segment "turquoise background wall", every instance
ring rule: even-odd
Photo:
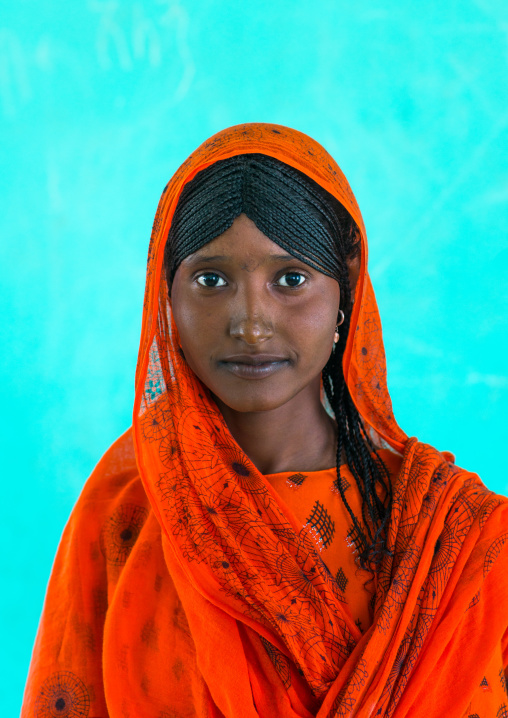
[[[346,3],[339,0],[259,0],[255,2],[196,0],[95,0],[70,2],[20,0],[2,5],[0,25],[1,366],[3,532],[1,614],[8,619],[3,630],[2,715],[17,715],[47,580],[61,531],[86,477],[109,444],[129,425],[144,281],[145,258],[152,220],[161,189],[185,157],[213,132],[239,122],[259,120],[291,125],[315,137],[335,156],[351,182],[364,215],[371,245],[371,271],[383,317],[391,388],[396,415],[406,432],[455,453],[459,464],[479,472],[490,489],[508,493],[504,455],[508,388],[507,354],[508,106],[508,7],[504,0],[449,0],[403,3],[396,1]]]

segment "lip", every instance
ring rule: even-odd
[[[218,362],[219,367],[223,368],[237,377],[247,379],[262,379],[268,377],[289,366],[291,361],[286,357],[268,354],[240,354],[226,357]]]

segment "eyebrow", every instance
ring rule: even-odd
[[[231,261],[232,257],[225,255],[219,255],[207,256],[199,255],[197,252],[190,260],[190,264],[202,263],[200,262],[210,263],[224,261]],[[273,262],[277,261],[281,262],[294,261],[301,261],[292,255],[288,254],[281,255],[268,255],[269,261]]]

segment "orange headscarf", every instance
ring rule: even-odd
[[[508,617],[508,501],[489,492],[477,477],[454,466],[449,457],[406,436],[395,421],[387,388],[381,324],[367,269],[367,244],[362,218],[349,185],[337,164],[318,143],[298,132],[278,125],[250,124],[230,128],[209,139],[186,160],[163,191],[154,223],[149,253],[132,434],[128,431],[107,453],[88,482],[66,529],[52,576],[25,697],[24,716],[218,716],[250,718],[257,716],[310,717],[466,715],[484,680],[496,702],[504,678]],[[373,626],[362,634],[344,611],[342,598],[311,537],[233,439],[217,407],[182,357],[163,270],[164,245],[181,190],[198,172],[214,162],[244,153],[263,153],[283,161],[311,177],[344,205],[361,230],[362,262],[343,365],[349,391],[368,429],[402,456],[401,470],[393,481],[394,500],[388,536],[389,557],[385,556],[377,579]],[[492,664],[498,674],[496,692],[486,675]]]

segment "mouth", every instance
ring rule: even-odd
[[[219,361],[218,366],[223,369],[240,378],[247,379],[262,379],[270,376],[290,366],[290,360],[285,357],[263,354],[256,355],[237,355],[228,357]]]

